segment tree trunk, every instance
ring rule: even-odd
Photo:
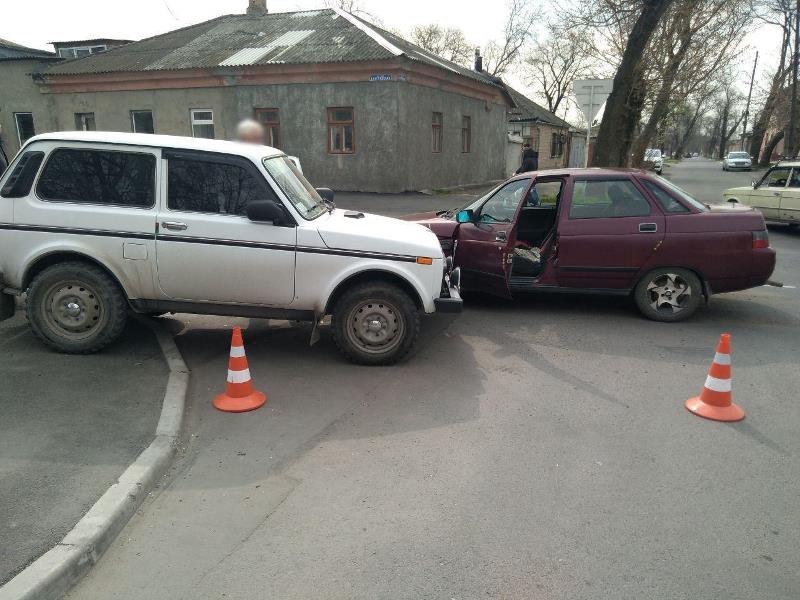
[[[785,134],[785,130],[781,130],[775,133],[772,138],[768,141],[765,147],[762,162],[765,166],[769,166],[772,153],[777,145],[783,138]]]
[[[644,100],[644,83],[641,77],[641,63],[649,41],[661,18],[674,0],[644,0],[642,10],[628,38],[622,60],[614,78],[612,91],[606,103],[606,107],[600,127],[592,161],[594,166],[611,166],[622,167],[628,164],[633,132],[640,118]]]
[[[678,144],[677,150],[675,152],[676,157],[682,158],[685,152],[685,146],[692,134],[700,115],[701,109],[701,105],[698,105],[685,131]]]

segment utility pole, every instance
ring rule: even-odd
[[[795,28],[794,34],[793,69],[793,75],[788,132],[785,147],[785,153],[789,158],[793,158],[797,153],[795,145],[796,116],[798,72],[798,58],[800,54],[798,51],[798,43],[800,40],[800,0],[797,0],[794,24]]]
[[[741,141],[741,150],[745,150],[745,140],[747,129],[748,119],[755,74],[759,55],[758,50],[756,52],[749,90],[743,122],[744,120]]]

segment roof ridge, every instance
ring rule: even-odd
[[[382,47],[396,56],[402,56],[406,53],[390,42],[374,29],[375,26],[339,8],[332,8],[336,13],[345,19],[357,28],[366,34]]]

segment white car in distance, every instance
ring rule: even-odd
[[[744,151],[731,151],[723,158],[722,165],[723,171],[742,170],[752,170],[752,159],[748,152]]]

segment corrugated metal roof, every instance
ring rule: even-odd
[[[401,55],[490,85],[503,87],[501,82],[491,76],[456,65],[362,19],[333,9],[270,14],[263,15],[229,15],[86,57],[62,62],[46,71],[48,76],[169,70],[202,69],[276,63],[329,63],[391,59]]]
[[[4,39],[0,38],[0,60],[42,59],[53,59],[57,58],[55,54],[50,52],[31,48],[20,45]]]
[[[561,127],[571,127],[571,125],[567,122],[525,96],[522,93],[507,85],[504,85],[518,109],[512,112],[511,121],[539,121],[554,125]]]

